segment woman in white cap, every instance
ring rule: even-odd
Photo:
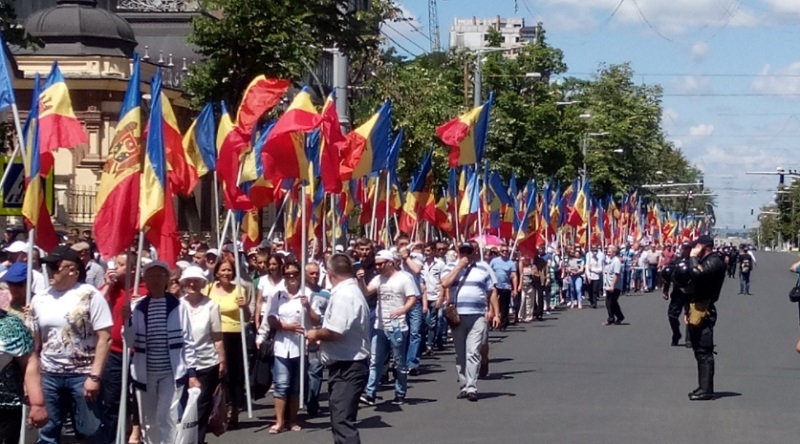
[[[196,376],[196,359],[192,329],[187,308],[176,296],[166,291],[170,281],[169,265],[161,261],[151,261],[144,267],[143,276],[147,294],[136,302],[127,327],[124,331],[125,338],[135,351],[132,357],[131,378],[139,403],[141,426],[144,433],[144,441],[148,444],[173,444],[179,419],[178,405],[186,387],[200,389],[200,383]],[[123,307],[123,318],[128,318],[128,309]]]
[[[201,386],[201,392],[198,402],[198,444],[204,444],[207,424],[211,413],[213,395],[226,371],[226,358],[221,327],[220,306],[202,293],[207,284],[205,274],[199,266],[189,266],[182,273],[180,279],[183,295],[181,302],[187,309],[191,323],[197,363],[196,368],[196,374]]]

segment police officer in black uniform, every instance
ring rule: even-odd
[[[693,242],[688,261],[678,266],[673,273],[674,280],[677,285],[689,288],[689,313],[687,317],[689,336],[697,363],[699,387],[687,395],[691,401],[715,399],[713,379],[715,371],[713,330],[717,319],[717,312],[715,306],[720,294],[726,275],[726,265],[724,260],[719,254],[714,252],[714,241],[709,235],[703,235]]]
[[[680,251],[667,266],[662,269],[663,293],[664,300],[669,300],[667,313],[668,315],[668,321],[672,331],[671,346],[678,346],[679,342],[682,337],[680,330],[680,316],[687,306],[688,300],[687,289],[674,284],[672,275],[679,263],[688,261],[691,244],[688,242],[684,242],[681,247]],[[686,346],[690,346],[690,342],[688,338],[688,325],[687,332]],[[670,288],[673,290],[670,295]]]

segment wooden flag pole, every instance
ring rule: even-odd
[[[249,368],[249,364],[246,335],[246,321],[243,308],[239,307],[240,326],[244,371],[244,378],[248,418],[253,418]],[[231,221],[234,258],[237,276],[239,274],[240,266],[240,260],[238,244],[237,240],[239,227],[232,210],[228,210],[228,217]],[[236,282],[237,298],[242,296],[242,287],[241,282]],[[239,276],[236,281],[240,281],[243,277]]]
[[[378,174],[375,179],[376,181],[374,189],[373,202],[371,218],[370,229],[370,240],[376,240],[377,229],[376,225],[377,215],[377,210],[378,200],[380,189],[380,174]]]
[[[308,247],[307,243],[308,233],[307,208],[306,185],[301,184],[301,250],[300,255],[301,259],[300,268],[300,293],[305,295],[306,287],[306,279],[305,266],[308,262]],[[299,409],[304,409],[305,405],[305,398],[306,354],[306,342],[304,333],[300,333],[300,356]],[[304,330],[308,327],[305,322],[306,318],[305,308],[301,306],[300,314],[301,316],[301,325]]]
[[[35,233],[34,229],[30,229],[28,233],[28,250],[27,259],[26,282],[26,306],[30,306],[32,295],[32,291],[33,277],[32,273],[33,259],[33,254],[32,254],[35,243]],[[24,401],[22,404],[22,420],[20,432],[20,443],[25,444],[27,440],[27,424],[28,408]]]
[[[217,173],[216,168],[213,173],[213,180],[214,202],[214,209],[213,213],[215,220],[216,236],[217,242],[217,246],[220,247],[222,243],[220,227],[220,212],[219,189],[219,185]],[[226,223],[227,221],[227,214],[226,216]]]

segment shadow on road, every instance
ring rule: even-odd
[[[742,394],[737,392],[721,392],[717,391],[716,393],[715,391],[715,396],[719,399],[731,397],[737,397],[742,396]]]

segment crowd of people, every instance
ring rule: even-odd
[[[17,442],[22,421],[38,429],[40,443],[60,443],[65,423],[86,442],[113,443],[121,421],[129,442],[173,443],[187,389],[198,388],[198,443],[206,442],[207,429],[219,386],[227,392],[227,429],[239,428],[240,411],[248,403],[245,375],[273,393],[275,418],[267,432],[273,434],[302,430],[301,398],[308,416],[319,415],[321,385],[327,368],[332,433],[336,443],[360,443],[356,423],[359,403],[370,407],[381,401],[381,385],[393,380],[394,396],[385,402],[403,406],[408,394],[408,377],[420,374],[420,361],[445,349],[451,342],[456,354],[457,399],[479,401],[478,381],[489,374],[489,331],[514,324],[540,321],[553,310],[595,308],[604,299],[607,315],[604,325],[620,325],[625,319],[619,297],[628,292],[650,292],[660,287],[668,299],[673,266],[681,256],[681,247],[648,243],[583,247],[557,244],[522,253],[507,245],[482,246],[476,240],[455,243],[442,240],[415,242],[401,234],[388,246],[361,237],[329,249],[311,248],[305,265],[297,251],[285,251],[282,240],[265,241],[236,257],[237,247],[229,241],[215,249],[194,237],[186,237],[176,266],[158,260],[152,251],[128,252],[113,258],[100,258],[94,251],[91,233],[84,233],[45,255],[22,240],[7,239],[0,273],[0,369],[0,442]],[[756,262],[746,249],[733,260],[721,250],[716,256],[737,263],[743,293],[749,294],[749,276]],[[687,305],[682,298],[668,310],[674,346],[680,338],[678,316]],[[32,254],[31,284],[33,297],[27,304],[28,254]],[[123,387],[124,358],[129,358],[129,387]],[[130,393],[125,405],[126,418],[118,417],[123,393]],[[136,263],[141,262],[140,287],[134,288]],[[22,418],[22,403],[29,405],[28,418]]]

